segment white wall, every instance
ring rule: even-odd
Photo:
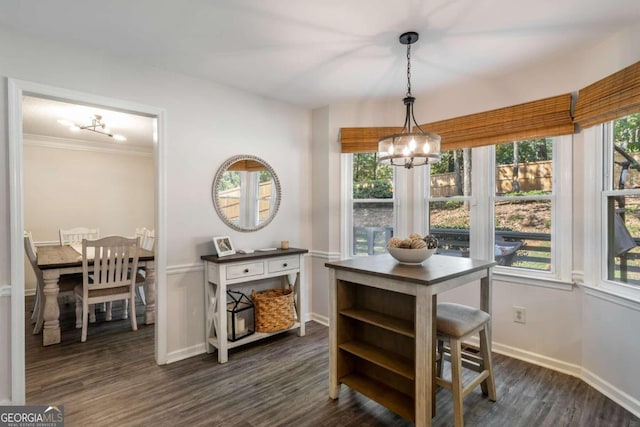
[[[585,371],[584,376],[588,382],[607,394],[615,400],[635,409],[635,414],[639,416],[640,387],[638,362],[640,358],[640,347],[638,335],[638,325],[640,325],[640,304],[632,303],[587,289],[584,298],[582,325],[583,331],[583,356],[582,365]]]
[[[102,235],[134,235],[136,227],[154,228],[154,166],[152,154],[140,155],[66,149],[52,145],[45,147],[31,144],[27,138],[24,145],[23,163],[24,181],[24,214],[25,228],[31,231],[35,241],[59,241],[58,229],[80,226],[99,227]]]
[[[311,115],[309,111],[280,102],[270,100],[227,87],[145,66],[134,61],[103,55],[97,52],[72,49],[43,40],[24,37],[7,28],[0,27],[0,75],[5,81],[0,87],[0,164],[3,172],[0,196],[5,206],[9,205],[6,77],[14,78],[151,106],[166,110],[167,262],[168,314],[169,322],[167,353],[175,355],[199,348],[204,342],[203,324],[204,316],[203,273],[199,256],[213,252],[211,237],[215,235],[230,235],[236,246],[268,247],[286,238],[292,246],[311,248],[311,178],[310,149]],[[270,163],[280,178],[283,194],[280,210],[274,221],[264,229],[253,233],[234,232],[225,226],[216,215],[211,198],[211,184],[217,168],[228,158],[239,153],[257,155]],[[10,283],[10,243],[5,237],[0,250],[0,283]],[[0,359],[4,361],[11,355],[11,346],[7,341],[9,322],[0,323]],[[9,210],[3,208],[0,212],[0,228],[4,237],[9,235]],[[10,384],[2,383],[0,387],[0,402],[10,396]],[[1,364],[2,376],[8,375]],[[4,310],[0,315],[3,320],[7,316]]]
[[[27,136],[24,141],[23,161],[24,189],[24,219],[25,229],[31,231],[35,244],[45,244],[59,241],[58,229],[82,226],[92,228],[99,227],[102,236],[113,235],[134,236],[136,228],[144,227],[154,230],[154,163],[151,151],[147,154],[124,152],[111,152],[70,149],[68,145],[57,142],[33,141]],[[36,284],[30,264],[26,260],[25,275],[25,289],[27,294],[32,294]]]
[[[526,285],[496,279],[493,297],[493,329],[494,349],[530,361],[581,377],[636,413],[640,415],[640,388],[630,380],[630,372],[637,372],[637,362],[640,358],[640,340],[633,338],[637,328],[640,302],[621,305],[598,296],[585,295],[582,289],[575,286],[571,289]],[[556,60],[530,66],[522,70],[510,70],[495,80],[470,77],[468,81],[427,94],[416,94],[415,116],[422,123],[508,106],[574,91],[640,60],[640,24],[636,24],[584,50]],[[326,153],[331,157],[340,157],[331,144],[337,139],[340,127],[375,126],[395,126],[402,121],[404,112],[399,99],[384,101],[359,101],[329,105],[329,123],[323,119],[313,124],[328,127]],[[573,276],[582,280],[584,263],[595,262],[583,259],[583,236],[584,194],[593,188],[584,188],[581,146],[582,136],[577,134],[574,138],[574,190],[573,194],[574,250]],[[477,291],[470,285],[443,295],[442,299],[476,304]],[[335,204],[334,198],[340,192],[340,177],[330,174],[327,179],[330,188],[324,199],[314,200],[314,205]],[[512,308],[515,304],[527,308],[527,324],[513,323]],[[330,238],[328,250],[335,251],[340,229],[336,226],[327,231]],[[326,290],[314,289],[315,300],[324,302]],[[314,271],[315,280],[328,280],[326,272]],[[329,313],[317,311],[316,318],[325,318]],[[325,309],[326,305],[314,304],[314,309]],[[323,159],[321,164],[331,164],[332,160]],[[599,325],[597,319],[608,319]],[[618,349],[627,353],[620,356]]]

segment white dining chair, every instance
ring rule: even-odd
[[[112,236],[90,241],[85,238],[82,242],[82,270],[83,283],[73,289],[76,296],[76,316],[82,315],[82,332],[81,341],[85,342],[87,337],[88,321],[88,305],[121,300],[128,300],[130,312],[129,316],[133,332],[137,330],[137,325],[135,309],[135,291],[137,274],[130,273],[137,271],[139,252],[139,243],[137,238],[132,239],[118,236]],[[94,254],[93,259],[93,265],[89,265],[91,260],[88,254],[91,250]]]
[[[149,251],[153,251],[155,242],[155,231],[152,229],[148,229],[145,227],[140,228],[136,228],[135,236],[140,238],[141,240],[140,246],[141,248]]]
[[[68,245],[74,243],[81,243],[83,239],[95,240],[100,238],[100,229],[96,228],[76,227],[77,228],[65,229],[59,229],[60,245]]]
[[[31,319],[34,324],[33,334],[37,334],[41,331],[43,324],[43,319],[45,302],[44,297],[44,283],[43,274],[37,263],[37,249],[33,240],[32,233],[28,231],[24,231],[24,244],[26,256],[31,265],[37,280],[35,298]],[[58,284],[60,293],[67,292],[73,292],[74,287],[81,282],[79,276],[69,275],[62,275],[59,279]]]
[[[70,245],[76,243],[81,243],[83,239],[87,239],[94,240],[100,238],[100,228],[74,227],[76,228],[64,229],[59,229],[59,233],[60,245]],[[90,307],[89,320],[92,323],[96,323],[95,306],[91,305]],[[111,307],[110,303],[106,307],[102,306],[102,310],[106,312],[107,319],[111,321]],[[76,328],[80,323],[80,318],[76,317]],[[81,280],[81,274],[77,274],[77,279]]]
[[[135,236],[140,239],[140,247],[145,250],[152,251],[154,250],[155,240],[155,231],[151,229],[147,229],[145,226],[141,228],[136,228],[135,232]],[[146,305],[146,298],[143,286],[137,286],[136,291],[137,295],[144,305]],[[146,271],[143,267],[138,269],[138,273],[144,278],[146,279]]]

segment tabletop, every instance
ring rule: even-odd
[[[79,266],[82,266],[82,255],[68,245],[56,245],[52,246],[42,246],[38,247],[37,256],[37,265],[42,270]],[[154,253],[141,248],[139,250],[139,261],[154,261]]]
[[[430,285],[478,271],[483,270],[496,265],[496,261],[440,255],[433,255],[420,265],[408,265],[400,263],[388,254],[361,257],[345,260],[325,263],[325,266],[333,269],[364,273],[376,276],[402,280],[419,284]]]
[[[287,255],[295,255],[308,253],[308,249],[292,248],[285,249],[275,248],[276,249],[262,251],[256,250],[255,252],[242,254],[238,253],[221,257],[215,254],[211,255],[202,255],[200,259],[219,264],[256,259],[284,256]]]

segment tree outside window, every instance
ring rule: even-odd
[[[640,217],[640,114],[633,114],[618,119],[609,124],[611,130],[611,136],[604,146],[608,172],[606,182],[604,183],[603,202],[606,206],[607,252],[607,279],[627,284],[640,285]]]
[[[393,229],[395,220],[394,207],[394,172],[392,166],[378,164],[378,153],[354,153],[352,164],[353,242],[352,255],[372,255],[386,252],[386,243],[393,234]]]

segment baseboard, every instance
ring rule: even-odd
[[[4,400],[0,400],[0,406],[11,406],[15,404],[10,400],[6,400],[2,399]]]
[[[580,366],[524,350],[494,342],[492,345],[493,352],[549,369],[576,377],[583,381],[621,406],[636,416],[640,418],[640,401],[633,397],[586,369]],[[469,339],[472,343],[478,345],[477,339]]]
[[[200,343],[193,346],[181,349],[167,354],[167,358],[166,363],[169,364],[202,354],[206,352],[205,343]]]
[[[329,326],[329,321],[328,317],[320,315],[315,313],[311,313],[310,316],[311,320],[323,325],[327,327]]]
[[[581,366],[573,364],[557,359],[524,350],[498,343],[494,342],[492,345],[492,350],[497,353],[533,364],[582,379],[583,368]],[[474,344],[478,344],[477,339],[476,339]]]
[[[608,382],[586,369],[583,369],[581,379],[592,387],[623,407],[637,417],[640,418],[640,402],[639,400],[620,390]]]

